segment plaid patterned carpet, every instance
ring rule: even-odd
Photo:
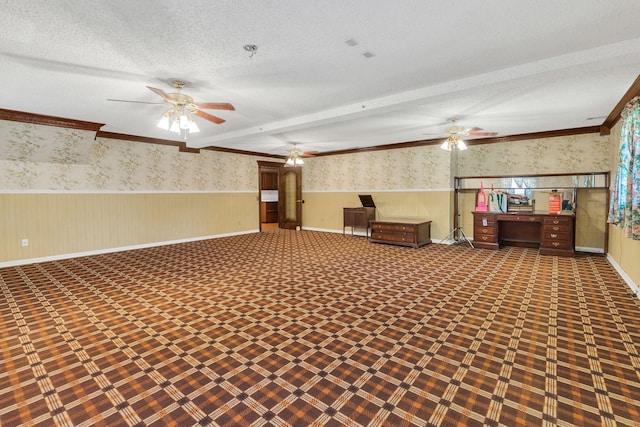
[[[540,256],[535,249],[512,248],[494,251],[433,244],[417,249],[375,244],[365,238],[318,232],[278,230],[197,242],[0,269],[0,351],[0,425],[78,425],[360,426],[545,425],[611,426],[640,424],[640,304],[603,256],[579,255],[574,258]]]

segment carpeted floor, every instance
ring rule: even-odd
[[[278,230],[176,245],[0,269],[0,425],[91,425],[348,426],[559,425],[563,426],[640,425],[640,304],[603,256],[578,255],[574,259],[539,255],[537,250],[514,248],[492,251],[434,244],[416,249],[370,243],[366,238],[319,232]]]

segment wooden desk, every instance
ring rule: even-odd
[[[355,208],[343,208],[343,234],[345,234],[345,227],[351,227],[351,234],[353,235],[354,228],[365,228],[367,237],[369,236],[369,232],[370,222],[375,219],[375,208],[365,207],[359,207]]]
[[[406,246],[417,247],[431,243],[430,234],[430,229],[431,221],[427,221],[420,219],[389,219],[385,220],[377,220],[371,222],[371,241],[377,243],[385,243]]]
[[[506,245],[539,248],[541,254],[569,256],[573,255],[575,251],[575,215],[555,215],[539,212],[509,212],[505,213],[489,212],[473,212],[474,218],[474,224],[473,243],[475,247],[489,249],[496,249]]]

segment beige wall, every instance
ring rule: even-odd
[[[111,193],[107,194],[65,193],[29,194],[0,194],[0,205],[2,209],[2,226],[0,230],[0,262],[56,256],[96,251],[223,234],[258,230],[258,205],[255,193]],[[29,239],[28,247],[22,246],[22,239]]]
[[[376,219],[401,218],[418,218],[432,221],[431,228],[431,237],[436,241],[445,237],[451,227],[452,191],[451,161],[452,155],[436,146],[427,146],[311,158],[306,161],[302,173],[304,206],[303,204],[303,228],[312,229],[342,231],[343,221],[343,208],[361,206],[357,194],[372,194],[376,206]]]
[[[449,231],[450,223],[450,212],[449,208],[451,192],[447,191],[422,191],[390,192],[366,192],[371,194],[376,204],[376,219],[403,218],[421,218],[432,221],[431,230],[431,239],[438,240],[444,238]],[[333,231],[342,231],[343,221],[343,208],[361,206],[358,196],[359,192],[304,192],[305,203],[303,207],[303,228]],[[362,234],[365,230],[356,230]],[[350,234],[351,229],[344,230]]]

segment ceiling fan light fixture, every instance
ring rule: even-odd
[[[180,126],[178,120],[173,120],[169,129],[169,131],[175,133],[180,134],[181,132]]]
[[[441,149],[448,151],[452,151],[454,147],[461,151],[466,150],[467,146],[463,140],[457,135],[453,134],[448,137],[440,146]]]
[[[179,124],[179,128],[182,130],[189,130],[190,120],[186,112],[184,112],[179,116],[178,120]]]
[[[190,120],[188,129],[189,133],[195,133],[200,132],[200,130],[197,124],[194,120]]]
[[[301,152],[297,149],[296,145],[294,143],[294,147],[290,150],[289,155],[285,162],[285,167],[296,167],[301,166],[305,163],[304,162],[300,156]]]
[[[157,124],[157,127],[164,130],[170,130],[170,119],[172,112],[173,111],[168,111],[163,114],[161,118]]]
[[[297,166],[302,166],[304,163],[304,161],[300,158],[296,156],[291,156],[286,160],[285,165],[286,166],[294,167]]]

